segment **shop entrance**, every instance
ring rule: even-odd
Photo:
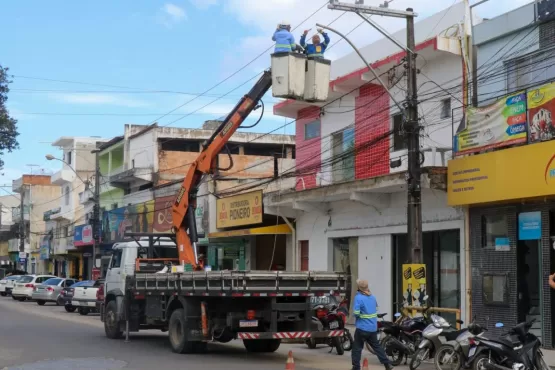
[[[235,242],[231,243],[211,243],[207,248],[207,256],[208,264],[213,271],[232,270],[245,270],[245,246],[244,242]]]
[[[540,298],[540,275],[541,267],[539,251],[540,249],[540,240],[519,240],[517,246],[517,283],[518,305],[518,321],[520,322],[535,319],[537,324],[532,327],[540,332],[534,333],[541,338],[541,321]]]

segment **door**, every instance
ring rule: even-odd
[[[124,292],[125,290],[125,282],[122,278],[121,274],[122,256],[123,249],[115,249],[111,257],[109,268],[106,277],[106,292],[117,290]]]
[[[541,297],[541,284],[540,280],[541,272],[540,249],[541,245],[540,240],[519,240],[517,246],[517,276],[518,320],[520,322],[536,319],[536,322],[530,331],[541,339],[542,332],[541,328],[542,316],[540,307]]]

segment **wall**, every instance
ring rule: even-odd
[[[0,218],[1,220],[1,225],[9,225],[13,224],[11,208],[20,206],[20,200],[18,194],[10,195],[0,196],[0,202],[3,210]],[[5,212],[6,208],[8,212]]]
[[[40,239],[42,235],[46,230],[45,223],[43,216],[45,212],[57,207],[62,196],[61,187],[54,185],[35,185],[31,187],[31,202],[30,225],[30,248],[34,250],[38,249],[40,245]]]
[[[158,153],[158,146],[156,138],[156,129],[150,129],[129,139],[127,147],[128,151],[125,158],[126,167],[127,169],[136,168],[150,168],[154,172],[158,170],[158,165],[155,153]]]
[[[318,107],[310,107],[300,111],[296,121],[296,151],[297,169],[298,173],[297,178],[296,189],[300,190],[312,188],[317,186],[316,174],[320,171],[321,157],[321,127],[320,130],[320,136],[311,139],[305,140],[305,125],[319,118],[320,110]]]
[[[372,292],[378,299],[378,303],[380,307],[380,312],[390,312],[394,313],[394,309],[391,305],[393,298],[391,286],[382,282],[389,281],[392,274],[392,244],[390,235],[373,235],[358,238],[358,264],[359,278],[369,281],[369,287]]]
[[[171,181],[177,180],[183,178],[187,172],[190,166],[198,157],[199,153],[195,152],[189,152],[167,151],[159,150],[158,156],[159,178],[156,185],[161,185]]]
[[[112,204],[116,203],[119,207],[123,203],[124,193],[123,189],[116,188],[112,188],[111,190],[100,193],[100,207],[108,210],[112,209]]]

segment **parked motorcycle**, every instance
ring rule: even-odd
[[[378,323],[377,322],[378,330],[378,339],[381,345],[382,343],[384,338],[382,338],[383,329],[384,327],[393,325],[396,322],[400,322],[401,314],[397,313],[393,316],[397,319],[396,320],[395,322],[383,320],[386,315],[387,317],[387,313],[379,313],[378,315],[377,313]],[[367,343],[365,343],[366,349],[371,353],[375,356],[376,354],[372,347]]]
[[[312,318],[313,323],[317,326],[319,331],[336,330],[345,330],[346,317],[348,316],[348,310],[345,314],[346,307],[338,307],[333,303],[326,306],[322,304],[316,305],[313,310],[315,314]],[[331,347],[330,353],[335,348],[338,355],[343,355],[345,350],[344,347],[344,336],[340,337],[322,338],[310,338],[306,340],[307,346],[312,349],[315,349],[318,344],[325,344]],[[352,340],[349,345],[352,347]]]
[[[541,340],[529,331],[536,319],[531,321],[519,323],[507,333],[497,337],[483,336],[476,341],[477,347],[473,365],[473,370],[550,370],[549,366],[545,362],[541,348]],[[503,323],[498,323],[496,327],[503,327]]]
[[[440,348],[445,342],[454,341],[461,333],[467,329],[458,330],[452,327],[443,317],[433,314],[430,317],[432,322],[424,330],[422,334],[423,338],[415,352],[411,358],[409,365],[410,370],[414,370],[418,368],[423,361],[434,358],[436,350]],[[457,323],[463,324],[462,320],[457,320]]]
[[[437,370],[445,370],[445,366],[448,365],[450,370],[458,370],[462,368],[469,368],[473,361],[475,353],[475,346],[474,338],[481,336],[486,330],[488,330],[473,321],[468,327],[462,330],[455,340],[448,341],[442,345],[436,351],[434,358],[434,363]]]

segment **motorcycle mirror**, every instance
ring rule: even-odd
[[[401,313],[396,313],[395,312],[394,317],[400,317],[401,315]]]
[[[495,324],[495,327],[499,328],[504,327],[504,324],[500,322],[499,322]]]
[[[426,295],[423,297],[424,301],[426,301],[430,298],[428,297],[430,296]]]

